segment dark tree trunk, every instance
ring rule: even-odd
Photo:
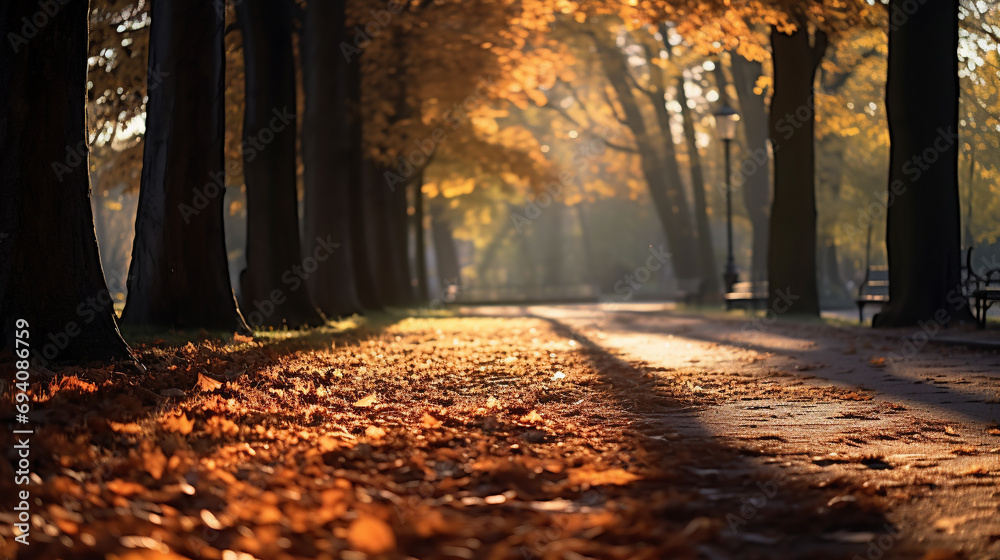
[[[947,323],[972,320],[967,301],[960,289],[961,251],[958,185],[958,129],[959,85],[957,51],[958,43],[958,0],[942,0],[920,4],[915,9],[899,0],[890,3],[889,53],[886,98],[891,143],[889,185],[886,244],[889,268],[890,301],[872,322],[877,327],[913,326],[921,322]]]
[[[416,292],[417,302],[422,304],[429,302],[429,296],[425,223],[425,202],[423,192],[423,173],[417,175],[412,183],[414,203],[413,225],[415,240],[415,258]]]
[[[0,348],[18,349],[14,346],[18,332],[26,329],[33,355],[33,364],[135,361],[115,324],[112,296],[108,292],[100,261],[90,197],[89,158],[85,118],[86,102],[89,2],[80,0],[63,5],[35,35],[20,42],[7,40],[13,35],[21,37],[23,21],[40,12],[36,0],[4,0],[0,7],[0,84],[0,209]],[[22,318],[28,325],[16,324]]]
[[[179,328],[202,328],[250,333],[239,310],[230,285],[223,226],[224,172],[224,14],[215,3],[196,0],[155,0],[152,5],[152,26],[150,34],[149,68],[164,79],[149,90],[142,174],[134,244],[129,274],[127,302],[122,318],[124,324]]]
[[[767,281],[769,214],[771,198],[770,155],[768,149],[769,123],[764,94],[756,94],[754,90],[757,80],[763,73],[761,62],[749,61],[733,51],[731,56],[734,85],[740,102],[742,127],[746,150],[746,154],[740,168],[741,185],[745,205],[752,228],[752,247],[751,280],[758,282]],[[721,65],[718,71],[722,72]]]
[[[308,3],[303,32],[302,52],[305,95],[305,119],[303,124],[302,151],[304,166],[305,240],[331,239],[340,245],[330,258],[320,263],[316,271],[308,277],[307,283],[313,302],[330,317],[345,316],[360,312],[362,307],[357,291],[351,227],[352,143],[357,140],[350,130],[357,125],[350,97],[351,81],[358,76],[350,71],[347,60],[341,53],[340,45],[347,37],[345,0],[328,0]]]
[[[368,168],[372,163],[363,157],[359,137],[357,149],[351,152],[358,157],[352,167],[352,186],[349,199],[351,211],[350,224],[351,228],[350,237],[352,247],[353,271],[359,300],[364,309],[380,310],[387,304],[382,297],[382,291],[379,286],[376,265],[373,255],[378,250],[372,227],[374,217],[367,176],[372,173]]]
[[[815,113],[813,90],[816,70],[826,49],[827,41],[825,33],[817,31],[812,42],[804,23],[796,33],[788,35],[773,29],[771,35],[774,70],[774,93],[772,97],[770,116],[770,136],[774,145],[775,173],[774,199],[771,214],[768,259],[770,300],[786,303],[788,308],[782,315],[819,315],[819,301],[817,283],[817,234],[815,192],[815,148],[814,141]]]
[[[409,248],[409,236],[410,226],[409,203],[407,193],[411,180],[403,184],[399,184],[390,190],[392,215],[390,219],[393,236],[392,243],[394,263],[393,268],[396,272],[393,278],[393,291],[400,305],[409,305],[414,303],[414,288]]]
[[[439,289],[443,289],[447,285],[461,285],[461,275],[457,248],[453,236],[451,224],[445,214],[445,199],[439,195],[436,199],[431,201],[431,224],[432,238],[437,270]]]
[[[698,245],[702,274],[700,289],[701,295],[715,298],[721,300],[721,285],[716,263],[713,243],[707,213],[707,204],[704,177],[697,143],[693,117],[687,105],[687,98],[685,90],[686,79],[682,76],[678,81],[677,86],[678,90],[677,99],[681,109],[686,146],[688,151],[694,203],[694,210],[698,233]],[[672,143],[672,138],[667,140]]]
[[[629,69],[624,54],[616,47],[597,38],[595,42],[606,74],[625,113],[625,120],[632,132],[638,148],[643,175],[647,182],[651,198],[665,232],[675,274],[678,279],[698,279],[701,275],[699,264],[696,233],[691,218],[687,200],[684,194],[676,159],[671,163],[665,160],[660,148],[664,143],[664,139],[654,139],[648,129],[628,76]]]
[[[383,305],[396,306],[410,303],[410,298],[401,278],[406,278],[406,287],[409,287],[409,267],[400,259],[401,253],[399,228],[405,228],[407,222],[401,221],[399,207],[399,187],[394,193],[384,181],[385,167],[368,158],[365,165],[363,184],[364,191],[363,196],[366,200],[366,236],[368,243],[368,256],[378,297]]]
[[[296,163],[296,94],[292,37],[291,0],[246,0],[236,4],[236,13],[243,37],[246,102],[243,125],[243,155],[247,202],[247,266],[240,276],[243,308],[251,327],[286,327],[294,329],[321,325],[326,321],[310,299],[304,280],[320,272],[315,267],[323,265],[340,250],[341,240],[329,234],[325,237],[307,237],[305,259],[302,252],[299,238]]]

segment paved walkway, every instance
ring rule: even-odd
[[[919,330],[878,330],[856,327],[833,327],[820,323],[772,322],[736,313],[709,315],[687,314],[651,304],[609,306],[546,306],[523,308],[488,308],[491,314],[529,314],[550,320],[586,343],[592,343],[647,371],[661,387],[686,390],[698,405],[657,418],[664,429],[689,438],[720,438],[741,447],[758,461],[778,464],[799,476],[812,477],[815,484],[835,484],[838,479],[864,480],[864,487],[893,501],[889,518],[900,533],[880,541],[873,535],[841,535],[846,539],[870,539],[876,551],[889,552],[898,538],[917,544],[920,550],[958,550],[970,558],[1000,558],[1000,352],[986,348],[967,348],[941,342],[988,342],[997,335],[988,331],[944,331],[927,335]]]

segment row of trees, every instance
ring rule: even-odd
[[[766,161],[743,185],[754,237],[754,277],[766,268],[771,287],[799,295],[790,314],[818,314],[813,89],[829,41],[860,25],[889,25],[889,106],[894,203],[889,207],[888,243],[893,292],[881,324],[912,324],[945,309],[961,320],[969,312],[948,299],[959,272],[957,141],[939,151],[935,164],[916,177],[903,166],[935,143],[941,130],[958,129],[958,0],[921,4],[892,1],[887,11],[864,3],[755,1],[733,6],[728,2],[649,1],[636,8],[613,2],[592,3],[569,14],[559,2],[394,2],[374,10],[360,3],[242,0],[231,10],[195,0],[140,2],[74,2],[48,10],[28,0],[12,0],[0,8],[2,36],[24,36],[0,54],[0,79],[14,86],[0,93],[0,181],[5,229],[0,244],[0,299],[5,343],[16,317],[29,318],[35,332],[51,334],[61,361],[128,358],[100,266],[89,201],[89,166],[68,164],[68,154],[90,144],[118,147],[123,169],[141,145],[139,201],[123,325],[250,331],[230,286],[224,238],[222,194],[229,179],[242,176],[247,187],[247,266],[240,279],[244,313],[255,326],[309,326],[368,308],[414,303],[427,297],[422,225],[423,178],[432,163],[543,188],[565,178],[530,138],[530,123],[512,123],[503,108],[554,110],[592,136],[602,128],[552,102],[555,92],[606,99],[614,119],[629,131],[629,141],[604,140],[610,147],[634,154],[665,232],[677,277],[706,280],[709,291],[717,288],[695,130],[690,112],[682,116],[694,205],[687,203],[664,99],[671,86],[684,113],[685,75],[667,77],[655,55],[684,56],[668,38],[675,33],[700,53],[730,49],[733,81],[745,117],[744,140],[748,154],[766,152],[769,137],[774,155],[773,204]],[[611,88],[578,88],[569,61],[589,56]],[[769,112],[759,85],[766,48],[759,27],[767,26],[774,70]],[[610,34],[607,18],[656,24],[656,34]],[[242,137],[227,137],[227,96],[241,95]],[[110,126],[89,137],[84,109],[88,101]],[[304,235],[300,240],[297,177],[303,165]],[[99,49],[88,80],[88,21]],[[225,156],[234,144],[243,157],[241,170],[227,169]],[[225,68],[241,56],[238,84],[227,83]],[[128,138],[136,120],[144,123],[143,144]],[[409,238],[416,239],[416,271],[410,271]],[[630,60],[638,53],[649,62],[638,73]],[[304,102],[301,138],[295,117]]]

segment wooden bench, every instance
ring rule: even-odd
[[[871,304],[876,304],[885,305],[889,300],[889,291],[888,266],[881,265],[867,267],[865,277],[858,289],[858,295],[855,301],[859,310],[859,322],[863,324],[864,320],[863,310],[866,305]]]
[[[768,286],[767,282],[735,282],[732,291],[724,294],[725,306],[727,310],[738,308],[742,308],[747,310],[754,309],[762,309],[766,307],[769,297]]]
[[[987,312],[995,302],[1000,301],[1000,268],[989,268],[977,274],[972,265],[972,251],[970,247],[966,259],[966,273],[970,286],[970,296],[974,303],[973,309],[979,328],[985,328]]]

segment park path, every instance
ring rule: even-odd
[[[707,438],[740,448],[763,463],[780,465],[820,486],[844,479],[860,484],[892,503],[887,518],[894,526],[888,535],[844,534],[844,539],[869,539],[868,558],[882,558],[904,540],[925,551],[957,551],[969,558],[1000,558],[1000,352],[987,348],[973,349],[940,342],[966,338],[983,343],[983,333],[947,331],[924,337],[919,330],[874,331],[859,327],[833,327],[823,324],[771,322],[735,313],[710,316],[668,312],[653,305],[537,307],[511,311],[544,318],[654,376],[656,385],[677,394],[686,392],[694,406],[662,413],[659,420],[685,438]],[[830,389],[840,389],[837,398],[827,395]]]

